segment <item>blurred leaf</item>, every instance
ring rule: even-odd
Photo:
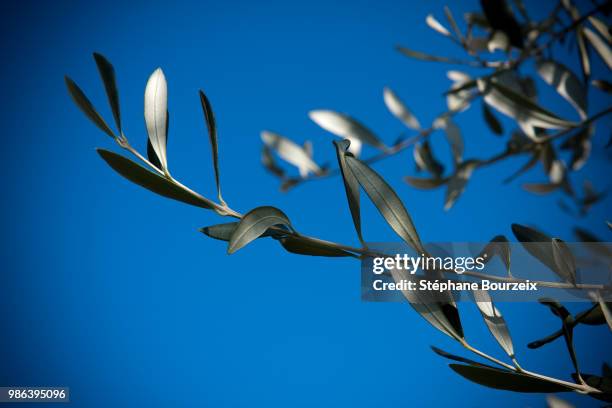
[[[485,16],[489,24],[493,29],[502,31],[507,35],[512,45],[518,48],[523,48],[523,38],[521,28],[514,16],[510,7],[505,0],[481,0],[480,3]]]
[[[462,162],[463,155],[464,145],[460,130],[456,124],[450,120],[446,120],[444,126],[446,134],[447,139],[449,143],[454,160],[455,163],[458,164]]]
[[[510,44],[508,36],[504,32],[499,30],[495,30],[492,34],[487,43],[487,47],[488,51],[492,53],[497,50],[506,51],[509,49],[509,44]]]
[[[554,272],[557,268],[553,253],[552,244],[552,238],[535,229],[517,224],[512,224],[511,228],[515,236],[523,245],[524,249]]]
[[[420,143],[415,144],[413,152],[413,156],[419,170],[426,170],[436,178],[440,178],[444,171],[444,167],[434,156],[429,143],[427,140]]]
[[[423,252],[422,244],[410,216],[399,198],[393,189],[378,174],[365,164],[354,157],[346,156],[346,163],[355,176],[357,180],[387,222],[396,233],[407,243],[419,252]]]
[[[390,112],[401,121],[408,127],[416,130],[420,130],[420,124],[418,120],[410,110],[406,106],[401,100],[389,87],[385,87],[383,92],[383,96],[385,104]]]
[[[599,294],[598,297],[598,303],[601,311],[610,330],[612,331],[612,313],[611,311],[608,303],[604,302],[603,298]]]
[[[219,171],[218,146],[218,140],[216,123],[214,113],[211,105],[207,97],[204,92],[200,89],[199,94],[203,112],[208,130],[210,145],[211,143],[211,148],[213,160],[213,164],[215,175],[215,180],[217,188],[217,192],[218,198],[221,204],[226,204],[222,197],[221,190]]]
[[[115,71],[112,65],[105,57],[98,53],[93,53],[94,58],[96,63],[102,80],[104,84],[109,103],[114,117],[117,128],[120,134],[122,133],[118,89],[116,84]]]
[[[582,119],[587,118],[587,98],[586,89],[576,75],[563,65],[551,60],[546,61],[539,61],[536,65],[537,71],[544,81],[555,88],[559,94],[577,109]]]
[[[426,21],[427,25],[435,31],[445,36],[450,37],[451,35],[449,31],[436,19],[430,14],[426,17]]]
[[[407,176],[403,178],[407,183],[413,187],[421,189],[433,189],[438,187],[446,183],[449,180],[445,178],[435,178],[431,179],[423,178],[418,178]]]
[[[309,113],[309,117],[318,125],[329,132],[343,138],[349,139],[353,145],[355,141],[362,142],[383,150],[388,149],[378,137],[362,124],[356,120],[346,115],[336,112],[328,110],[316,110]]]
[[[459,41],[463,41],[463,36],[453,15],[449,7],[444,5],[444,9],[445,15],[455,34],[459,40]]]
[[[540,194],[547,194],[557,190],[560,186],[559,184],[547,183],[526,183],[521,187],[529,192]]]
[[[286,215],[280,210],[276,208],[268,206],[262,206],[254,209],[245,214],[240,221],[229,242],[227,250],[228,254],[232,254],[263,234],[272,226],[281,225],[289,227],[291,226],[290,222]]]
[[[586,37],[608,67],[610,69],[612,69],[612,52],[609,47],[598,35],[588,28],[584,28],[583,32]]]
[[[474,299],[478,307],[489,330],[502,348],[508,355],[510,358],[514,359],[514,350],[512,340],[506,323],[502,315],[493,303],[489,293],[485,290],[473,290]]]
[[[209,209],[213,209],[212,203],[205,198],[196,196],[187,192],[174,184],[165,178],[151,172],[130,160],[122,156],[107,150],[101,149],[97,149],[98,153],[106,163],[121,175],[130,181],[162,196],[203,208]]]
[[[342,176],[348,203],[355,229],[361,244],[365,246],[361,229],[360,202],[360,193],[358,181],[346,162],[347,151],[350,146],[350,140],[344,140],[339,142],[334,142],[336,150],[339,166]]]
[[[553,395],[547,395],[546,399],[547,399],[548,408],[574,408],[574,406],[568,402],[557,397]]]
[[[483,114],[484,118],[487,125],[492,132],[497,135],[503,135],[503,129],[501,124],[490,109],[486,103],[482,103]]]
[[[508,183],[527,171],[537,164],[539,160],[539,158],[537,154],[533,154],[531,158],[520,168],[514,173],[508,177],[504,180],[504,183]]]
[[[69,93],[73,101],[88,118],[100,129],[112,138],[116,137],[113,132],[95,108],[87,97],[74,81],[67,76],[65,76],[65,82]]]
[[[288,236],[280,240],[283,247],[289,252],[301,255],[331,257],[346,257],[348,256],[355,257],[355,255],[344,250],[333,248],[320,244],[308,241],[301,240],[292,236]]]
[[[479,89],[484,95],[485,102],[502,113],[514,119],[520,124],[535,127],[555,129],[573,127],[577,124],[564,120],[549,112],[522,95],[498,83],[488,81],[478,80],[478,85]]]
[[[607,93],[612,93],[612,84],[609,82],[603,79],[600,80],[594,80],[593,79],[592,84],[601,90]]]
[[[553,257],[557,268],[556,270],[563,279],[575,285],[576,283],[576,269],[575,260],[570,249],[565,242],[557,238],[553,238],[552,241]]]
[[[409,57],[425,61],[437,62],[450,63],[454,61],[447,57],[435,56],[424,53],[419,51],[415,51],[402,46],[398,46],[397,49],[399,52]]]
[[[475,161],[468,161],[460,164],[454,175],[449,180],[445,197],[444,209],[449,210],[463,192],[477,164]]]
[[[144,103],[144,111],[145,121],[150,142],[160,162],[162,170],[166,171],[167,167],[167,154],[166,156],[168,111],[167,108],[167,85],[165,77],[161,68],[157,68],[152,74],[148,80],[145,90]]]
[[[572,391],[572,389],[563,385],[522,374],[495,368],[483,367],[479,367],[457,364],[450,364],[451,369],[463,377],[471,381],[484,386],[492,388],[510,391],[529,393],[551,393]]]
[[[612,43],[612,35],[611,35],[608,27],[604,22],[593,16],[589,16],[588,19],[589,21],[593,26],[599,33],[608,43]]]
[[[491,239],[491,240],[483,249],[477,257],[485,257],[485,264],[489,262],[494,257],[498,255],[503,264],[504,264],[509,275],[511,275],[510,269],[511,265],[511,248],[508,241],[506,237],[502,235],[498,235]]]
[[[283,178],[285,173],[283,169],[278,166],[275,161],[270,148],[265,144],[263,148],[262,147],[261,161],[264,167],[273,174],[279,178]]]
[[[588,395],[592,397],[604,401],[608,402],[612,402],[612,378],[601,377],[596,375],[586,374],[582,373],[581,376],[589,386],[593,387],[602,391],[602,393],[593,393]],[[571,375],[576,381],[578,377],[575,372]]]
[[[261,134],[261,138],[264,144],[270,148],[276,151],[279,157],[298,168],[301,177],[305,177],[312,172],[316,174],[322,171],[320,168],[311,158],[301,145],[300,146],[289,139],[282,136],[276,133],[268,131],[263,131]]]

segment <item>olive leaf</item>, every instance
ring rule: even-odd
[[[494,368],[490,366],[461,356],[454,355],[434,346],[429,347],[437,354],[448,359],[468,364],[474,366],[485,367]]]
[[[205,119],[207,125],[213,160],[213,164],[217,189],[217,195],[221,204],[226,204],[222,198],[219,171],[218,146],[218,140],[216,123],[214,113],[211,105],[207,97],[204,92],[200,89],[199,94],[202,108]]]
[[[285,174],[284,170],[277,165],[272,154],[270,147],[265,144],[262,149],[261,157],[261,161],[264,167],[270,172],[274,175],[280,178],[283,178]]]
[[[420,143],[415,144],[413,151],[413,156],[418,169],[421,170],[425,170],[432,174],[436,178],[440,178],[444,170],[443,166],[434,156],[432,151],[428,139]]]
[[[486,103],[482,103],[483,116],[487,125],[492,132],[497,135],[503,135],[503,128],[501,124]]]
[[[507,273],[511,276],[511,248],[508,239],[502,235],[498,235],[491,239],[489,243],[485,246],[477,257],[484,258],[485,265],[487,263],[496,256],[498,256],[506,268]]]
[[[540,194],[547,194],[559,189],[560,185],[552,183],[526,183],[522,185],[523,189],[529,192]]]
[[[601,80],[594,80],[593,79],[592,84],[601,90],[607,93],[612,93],[612,83],[609,82],[603,79],[599,79]]]
[[[108,98],[109,104],[120,135],[122,133],[120,109],[119,99],[114,67],[112,65],[105,57],[98,53],[93,53],[94,58]]]
[[[454,175],[451,176],[447,184],[447,188],[445,196],[444,209],[449,210],[463,192],[474,170],[479,163],[475,161],[466,161],[459,165]]]
[[[301,177],[305,177],[311,173],[320,173],[321,169],[312,159],[305,149],[287,138],[273,132],[267,131],[263,131],[261,134],[261,139],[265,145],[277,152],[278,155],[284,160],[298,168]]]
[[[449,367],[454,371],[463,377],[478,384],[491,388],[517,392],[532,393],[546,393],[565,392],[572,391],[572,389],[564,385],[534,377],[528,375],[490,367],[481,367],[458,364],[450,364]]]
[[[455,34],[460,41],[463,41],[463,36],[453,15],[449,7],[448,6],[444,6],[444,11],[445,15]]]
[[[430,179],[424,178],[418,178],[407,176],[404,177],[405,182],[413,187],[420,189],[434,189],[448,182],[448,179],[444,178],[434,178]]]
[[[514,359],[514,352],[513,343],[505,320],[498,309],[493,303],[490,294],[485,290],[473,290],[474,299],[489,330],[502,348],[508,355],[510,358]]]
[[[478,85],[479,91],[483,93],[485,102],[502,113],[516,120],[520,125],[550,129],[568,128],[576,126],[576,123],[564,120],[536,104],[524,96],[499,83],[491,81],[486,81],[478,79]],[[532,134],[527,133],[532,138],[539,139]]]
[[[289,252],[301,255],[330,257],[356,257],[356,255],[346,251],[314,242],[302,240],[291,236],[289,236],[280,239],[281,245]]]
[[[435,31],[445,36],[450,37],[451,35],[449,31],[431,14],[430,14],[426,17],[426,21],[427,25]]]
[[[608,67],[610,69],[612,69],[612,51],[608,45],[604,42],[600,36],[599,36],[589,28],[584,28],[583,30],[585,37],[586,37]]]
[[[69,93],[73,101],[79,108],[98,128],[111,137],[116,138],[113,132],[84,93],[72,79],[65,75],[65,82]]]
[[[232,222],[226,223],[213,225],[201,228],[200,231],[209,237],[219,240],[228,242],[231,238],[232,235],[238,226],[239,222]]]
[[[607,25],[604,22],[597,18],[593,16],[589,16],[588,19],[589,21],[593,26],[599,33],[608,43],[612,43],[612,36]]]
[[[167,83],[163,71],[158,67],[151,75],[148,80],[145,90],[144,103],[144,114],[149,140],[159,160],[162,170],[167,171],[167,157],[166,153],[168,112],[167,107]]]
[[[250,211],[242,217],[235,230],[232,234],[228,244],[227,254],[232,254],[263,234],[271,227],[276,225],[291,227],[291,223],[285,214],[280,210],[274,207],[268,206],[261,206]]]
[[[576,267],[575,260],[570,249],[565,242],[557,238],[552,239],[553,258],[557,268],[558,274],[565,280],[575,285],[576,283]]]
[[[211,201],[203,197],[189,193],[169,180],[150,171],[122,156],[107,150],[101,149],[97,149],[97,151],[104,161],[118,173],[130,181],[162,196],[206,209],[213,209],[214,205]]]
[[[554,395],[547,395],[546,399],[547,401],[548,408],[574,408],[574,406],[568,402]]]
[[[325,130],[342,138],[351,140],[351,145],[355,150],[350,151],[357,156],[361,142],[385,151],[387,148],[375,134],[361,123],[347,115],[329,110],[314,110],[309,113],[309,118]]]
[[[463,155],[464,145],[460,130],[456,124],[450,120],[445,120],[443,125],[449,145],[450,145],[455,164],[461,163]]]
[[[147,157],[150,163],[154,165],[157,169],[163,169],[159,158],[151,142],[150,138],[147,138]],[[166,122],[166,141],[165,139],[166,147],[169,137],[168,128],[169,130],[170,117],[168,111],[167,113],[168,118]]]
[[[598,389],[602,391],[601,393],[594,393],[588,394],[592,397],[596,399],[608,402],[612,402],[612,378],[608,377],[602,377],[590,374],[581,373],[582,379],[590,386],[594,388]],[[577,373],[573,373],[572,376],[576,381],[580,381]]]
[[[383,96],[384,102],[389,111],[397,118],[408,127],[417,130],[419,130],[421,126],[418,120],[414,115],[407,107],[399,97],[389,87],[385,87],[383,91]]]
[[[388,185],[384,179],[368,166],[359,160],[350,156],[346,156],[346,163],[348,167],[352,172],[361,186],[390,226],[404,241],[420,253],[423,252],[422,244],[410,216],[406,210],[403,204],[393,189]]]
[[[458,310],[450,291],[432,291],[410,290],[402,290],[402,293],[416,312],[418,313],[434,327],[457,341],[462,341],[464,337],[463,329],[461,323]],[[415,281],[420,278],[416,275],[410,274],[404,269],[391,268],[390,271],[395,282],[408,281],[417,282]]]
[[[558,275],[562,280],[575,284],[575,266],[572,274],[572,264],[573,258],[566,244],[561,240],[552,238],[535,229],[517,224],[512,224],[512,231],[525,250]]]
[[[586,89],[576,75],[564,65],[551,60],[537,61],[536,68],[538,73],[545,82],[555,88],[557,92],[571,104],[579,113],[582,119],[587,118],[587,98]]]
[[[362,234],[361,226],[360,203],[360,196],[359,183],[346,161],[347,152],[350,147],[351,142],[347,139],[342,141],[334,141],[339,166],[342,176],[348,203],[355,229],[361,244],[365,246]]]
[[[454,60],[450,58],[441,56],[436,56],[413,50],[402,46],[398,46],[397,49],[399,52],[409,57],[425,61],[435,62],[452,63]]]
[[[505,0],[481,0],[482,9],[490,27],[503,32],[507,35],[512,45],[518,48],[523,48],[523,37],[521,27],[515,18],[509,5]]]

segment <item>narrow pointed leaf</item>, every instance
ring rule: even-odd
[[[612,43],[612,35],[611,35],[608,27],[604,22],[597,18],[593,16],[589,16],[588,19],[589,21],[593,26],[599,33],[608,43]]]
[[[430,55],[422,52],[413,50],[402,46],[398,46],[397,49],[399,52],[409,57],[425,61],[438,62],[448,63],[452,63],[453,61],[451,58],[439,56]]]
[[[222,197],[221,190],[219,171],[218,146],[218,140],[216,123],[214,113],[210,103],[204,92],[200,89],[199,94],[203,112],[208,130],[210,145],[211,143],[211,148],[213,160],[213,164],[217,189],[217,194],[219,200],[223,205],[224,201]]]
[[[245,214],[239,223],[236,229],[232,235],[228,245],[228,254],[232,254],[263,234],[269,228],[276,225],[291,226],[290,222],[286,215],[280,210],[276,208],[268,206],[262,206],[254,209]]]
[[[453,122],[449,120],[445,120],[445,130],[446,134],[451,150],[454,160],[457,164],[462,162],[463,155],[464,145],[460,130],[458,126]]]
[[[263,131],[261,134],[261,138],[265,145],[276,151],[279,157],[298,168],[301,174],[319,173],[321,170],[319,166],[313,161],[304,148],[287,138],[279,134],[268,131]]]
[[[73,101],[80,109],[98,128],[111,137],[114,138],[115,136],[113,132],[101,116],[96,110],[90,101],[80,88],[76,84],[73,80],[66,76],[65,77],[65,82],[69,93]]]
[[[565,392],[572,391],[572,388],[545,380],[529,376],[525,374],[521,374],[495,368],[481,367],[477,367],[459,364],[449,364],[450,368],[463,377],[473,382],[490,388],[527,393],[546,393]]]
[[[484,257],[485,259],[484,263],[488,263],[493,257],[498,256],[506,267],[506,271],[510,274],[511,262],[511,248],[508,241],[506,237],[502,235],[498,235],[493,238],[483,249],[477,257]]]
[[[479,89],[484,95],[485,102],[502,113],[514,119],[520,124],[535,127],[555,129],[574,127],[576,123],[564,120],[539,106],[524,96],[499,83],[488,81],[478,80],[478,85]]]
[[[445,196],[444,209],[449,210],[464,191],[467,184],[477,164],[477,163],[468,161],[461,164],[457,169],[454,175],[449,180]]]
[[[167,160],[166,149],[167,141],[166,137],[168,116],[167,103],[167,83],[162,70],[158,67],[149,78],[145,89],[144,102],[144,116],[149,139],[153,148],[160,162],[162,171],[167,169]]]
[[[355,255],[346,251],[339,249],[330,247],[313,242],[301,240],[291,236],[289,236],[280,240],[283,247],[289,252],[301,255],[331,257],[355,257]]]
[[[353,172],[349,167],[346,161],[347,150],[350,146],[350,141],[346,140],[334,143],[336,150],[339,166],[342,176],[348,203],[356,232],[361,243],[364,245],[364,241],[362,236],[360,208],[360,196],[359,183]]]
[[[413,151],[413,156],[418,169],[427,171],[431,174],[436,178],[440,178],[444,172],[444,168],[442,164],[435,158],[428,140],[426,140],[421,143],[415,144]]]
[[[450,291],[441,292],[437,291],[402,290],[402,293],[416,312],[418,313],[433,326],[445,334],[458,341],[464,338],[464,335],[457,307]],[[413,281],[418,285],[418,276],[407,273],[405,269],[400,269],[392,268],[390,271],[393,278],[396,283],[404,280]]]
[[[559,275],[565,280],[575,285],[576,283],[576,267],[575,260],[570,249],[565,242],[557,238],[552,239],[553,258],[557,267],[556,270]]]
[[[487,125],[492,132],[497,135],[503,135],[503,128],[501,124],[490,109],[486,103],[483,103],[482,106],[483,112],[483,116]]]
[[[355,139],[385,151],[386,147],[382,142],[372,131],[356,120],[344,114],[328,110],[317,110],[309,112],[309,117],[318,125],[329,132],[343,138]]]
[[[422,252],[422,245],[420,239],[410,216],[406,210],[403,204],[393,189],[388,185],[384,179],[364,163],[353,157],[347,156],[346,161],[348,168],[352,171],[359,183],[390,226],[404,241],[420,252]]]
[[[512,340],[506,323],[502,315],[493,303],[491,298],[488,292],[484,290],[475,290],[473,292],[475,301],[490,332],[510,358],[514,358],[514,350]]]
[[[444,5],[444,9],[445,15],[455,34],[460,41],[463,41],[463,36],[453,15],[449,7]]]
[[[427,25],[435,31],[445,36],[446,36],[450,37],[451,35],[449,31],[436,19],[430,14],[426,17],[426,21]]]
[[[493,368],[493,367],[461,356],[454,355],[434,346],[429,347],[437,354],[448,359],[468,364],[473,366],[486,367]]]
[[[383,97],[385,104],[390,112],[401,121],[408,127],[417,130],[419,130],[421,126],[418,120],[397,95],[389,88],[385,86],[383,93]]]
[[[418,178],[407,176],[404,179],[406,183],[413,187],[426,190],[430,189],[434,189],[443,185],[448,181],[448,179],[442,178],[435,178],[431,179],[425,178]]]
[[[540,194],[547,194],[552,192],[560,188],[560,184],[546,183],[526,183],[522,185],[523,189],[529,192]]]
[[[98,53],[94,53],[93,55],[99,71],[102,81],[103,81],[108,99],[117,128],[120,134],[122,133],[118,88],[116,82],[115,71],[112,65],[105,57]]]
[[[594,32],[588,28],[584,28],[583,32],[586,37],[608,67],[610,69],[612,69],[612,51],[608,45],[603,41],[603,39]]]
[[[229,242],[233,234],[238,226],[239,222],[232,222],[226,223],[213,225],[201,228],[200,231],[211,238],[227,242]],[[270,231],[266,231],[259,237],[267,237],[272,235]]]
[[[582,83],[575,74],[562,64],[549,60],[547,61],[539,61],[536,65],[537,71],[544,81],[555,88],[560,95],[573,105],[580,115],[583,120],[587,115],[587,99],[586,90]]]
[[[594,80],[593,79],[592,84],[601,90],[607,93],[612,93],[612,83],[609,82],[603,79],[599,79],[601,80]]]
[[[147,157],[150,162],[157,168],[161,170],[163,169],[161,162],[151,143],[151,139],[147,138]],[[167,113],[167,117],[168,117],[166,124],[166,139],[165,141],[167,145],[169,133],[168,135],[168,133],[170,118],[169,113]]]
[[[203,208],[210,209],[214,208],[210,201],[202,197],[196,196],[187,192],[166,179],[148,170],[128,159],[122,156],[107,150],[101,149],[97,149],[98,153],[106,163],[110,165],[115,171],[130,181],[162,196]]]

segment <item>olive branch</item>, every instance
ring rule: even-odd
[[[279,242],[286,251],[300,255],[362,258],[384,255],[368,247],[363,237],[360,207],[361,191],[365,192],[387,223],[402,240],[417,252],[428,255],[409,213],[394,189],[369,165],[413,147],[417,167],[432,174],[431,178],[405,178],[408,183],[421,189],[447,185],[446,208],[451,208],[475,170],[516,155],[528,154],[532,157],[518,173],[522,173],[539,161],[543,162],[550,183],[529,187],[531,191],[548,192],[561,188],[574,197],[566,166],[557,154],[553,142],[569,135],[564,143],[574,149],[570,169],[580,168],[588,158],[594,123],[612,111],[611,107],[588,116],[582,82],[564,66],[542,56],[555,42],[575,31],[585,79],[590,77],[590,66],[585,41],[589,42],[607,64],[612,66],[612,55],[607,44],[610,40],[604,24],[593,16],[603,10],[603,4],[583,16],[567,1],[563,1],[546,20],[528,25],[531,31],[521,28],[505,7],[491,9],[489,1],[482,1],[485,16],[469,15],[467,34],[461,32],[449,9],[444,9],[454,34],[430,15],[426,21],[429,26],[463,48],[472,59],[466,61],[430,55],[402,48],[404,54],[424,60],[490,68],[495,71],[474,79],[456,71],[451,76],[455,83],[447,95],[449,110],[438,116],[429,128],[422,129],[418,120],[392,90],[385,88],[384,97],[388,109],[409,128],[417,130],[417,134],[387,146],[365,126],[349,116],[332,111],[314,111],[309,114],[316,123],[342,138],[334,143],[338,167],[332,170],[319,166],[312,158],[312,145],[301,146],[273,132],[262,132],[264,165],[282,179],[284,188],[334,175],[341,175],[354,227],[361,246],[350,246],[306,235],[298,231],[283,211],[271,206],[257,207],[243,214],[234,209],[223,199],[221,190],[217,127],[211,103],[202,90],[199,95],[210,142],[217,193],[216,200],[205,197],[183,184],[170,173],[166,148],[169,118],[166,78],[159,67],[150,76],[145,89],[144,115],[148,137],[147,153],[143,155],[131,145],[122,127],[117,82],[114,68],[104,56],[94,52],[94,58],[108,97],[116,128],[112,129],[73,80],[66,77],[65,82],[73,101],[94,124],[137,160],[103,149],[96,149],[102,159],[121,176],[159,195],[208,210],[236,220],[201,228],[202,232],[210,237],[227,242],[227,251],[230,255],[259,238],[269,237]],[[512,231],[529,253],[557,274],[559,282],[538,281],[539,286],[589,290],[594,299],[589,308],[575,315],[553,299],[540,300],[560,319],[561,329],[528,345],[535,349],[563,336],[575,370],[572,382],[529,371],[519,364],[507,324],[487,291],[474,291],[473,296],[487,327],[509,359],[509,363],[484,353],[469,343],[462,328],[459,310],[451,292],[431,293],[403,291],[410,306],[433,326],[488,363],[482,363],[432,347],[434,352],[456,362],[450,364],[451,369],[469,380],[488,387],[519,392],[577,392],[606,401],[612,401],[612,376],[606,364],[601,376],[581,372],[573,341],[573,331],[580,324],[612,326],[611,305],[603,300],[612,286],[576,282],[576,266],[571,252],[565,242],[529,227],[513,224]],[[502,133],[501,126],[490,107],[515,119],[522,132],[508,143],[504,151],[487,159],[462,159],[463,144],[457,126],[451,119],[478,98],[483,98],[483,115],[493,133]],[[529,58],[538,58],[538,73],[578,110],[580,121],[567,121],[539,106],[533,97],[525,96],[525,82],[518,77],[517,68]],[[464,275],[504,282],[525,282],[510,272],[511,256],[507,238],[501,235],[493,238],[483,251],[498,256],[507,268],[507,277],[467,271]],[[432,154],[427,138],[440,128],[446,132],[453,154],[454,173],[443,177],[443,167]],[[504,49],[509,57],[508,61],[492,61],[481,57],[478,38],[472,34],[476,24],[489,33],[484,44],[487,50]],[[276,165],[272,152],[299,169],[300,177],[287,177],[284,170]],[[572,23],[559,30],[550,33],[563,9],[570,15]],[[362,143],[379,149],[380,153],[363,160],[359,159]],[[390,270],[394,280],[415,279],[398,270]],[[593,194],[578,201],[583,208],[594,203]],[[602,79],[593,84],[609,91],[612,87]],[[588,232],[578,231],[582,240],[594,240]],[[539,45],[536,41],[547,32],[550,38]],[[438,274],[456,274],[455,270],[442,268]],[[512,48],[520,49],[518,58],[510,58]],[[583,26],[588,21],[599,34]],[[527,21],[525,7],[518,7]]]

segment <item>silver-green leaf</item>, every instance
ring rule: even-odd
[[[168,114],[167,105],[167,96],[168,98],[167,83],[164,74],[161,68],[157,68],[149,78],[145,89],[144,100],[144,116],[149,139],[164,171],[167,169],[167,156],[166,151]]]
[[[263,234],[271,227],[279,225],[290,227],[291,224],[287,216],[280,210],[274,207],[268,206],[262,206],[254,209],[245,214],[240,221],[236,229],[233,233],[230,239],[227,250],[228,254],[232,254]]]

